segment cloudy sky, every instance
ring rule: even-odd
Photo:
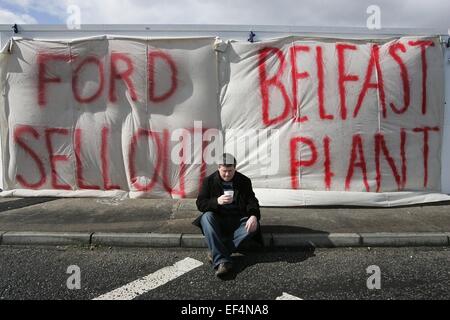
[[[53,24],[65,24],[69,16],[68,7],[75,4],[80,10],[81,24],[230,24],[265,25],[322,26],[365,26],[369,15],[366,11],[369,6],[376,5],[380,8],[381,27],[403,27],[436,28],[447,30],[450,26],[450,0],[317,0],[313,1],[299,0],[169,0],[0,0],[0,24],[24,23]]]

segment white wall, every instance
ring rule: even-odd
[[[447,30],[435,29],[393,28],[378,30],[368,30],[367,28],[353,27],[340,27],[276,26],[226,25],[82,25],[80,30],[68,30],[65,25],[18,25],[19,32],[16,36],[61,39],[69,39],[106,34],[118,35],[135,36],[168,37],[179,37],[218,36],[224,39],[230,39],[247,41],[250,30],[256,33],[255,40],[259,40],[290,35],[323,36],[337,38],[380,38],[405,35],[447,35]],[[0,25],[0,41],[3,46],[11,36],[12,32],[11,25]]]
[[[450,48],[446,48],[445,51],[444,63],[445,73],[445,97],[446,103],[445,107],[444,124],[443,140],[442,153],[441,180],[442,192],[445,193],[450,194]]]

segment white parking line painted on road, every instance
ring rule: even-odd
[[[92,300],[131,300],[147,292],[167,283],[192,270],[203,265],[203,263],[189,257],[176,263],[172,266],[166,267],[146,276],[98,297]]]
[[[304,300],[300,298],[289,294],[284,292],[282,292],[284,293],[280,296],[275,299],[278,300]]]

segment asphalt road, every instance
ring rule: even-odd
[[[188,257],[200,261],[202,264],[164,284],[137,295],[136,299],[154,300],[193,299],[197,300],[236,299],[274,300],[285,293],[305,300],[334,299],[450,299],[450,248],[370,248],[256,251],[236,255],[235,260],[236,272],[224,280],[216,278],[206,258],[205,250],[185,249],[92,248],[62,247],[2,247],[0,249],[0,299],[93,299],[155,272],[159,275],[158,270],[172,265]],[[369,266],[378,266],[380,273],[380,289],[368,289],[367,279],[377,275],[366,271]],[[73,285],[80,284],[80,289],[68,289],[67,280]],[[69,266],[79,266],[79,272],[71,270],[67,273]],[[79,274],[79,282],[74,278]],[[372,285],[378,282],[370,281]]]

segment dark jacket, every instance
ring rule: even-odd
[[[234,198],[239,208],[241,215],[244,217],[256,216],[258,221],[261,219],[258,199],[256,198],[252,188],[251,180],[244,175],[236,171],[232,180],[234,192]],[[221,179],[218,170],[215,173],[204,179],[196,203],[198,210],[203,213],[210,211],[220,214],[220,206],[217,201],[217,198],[221,196],[224,192]],[[254,237],[255,240],[261,244],[263,244],[262,235],[259,226],[257,233]],[[202,229],[200,222],[202,214],[196,219],[194,220],[193,224]]]

